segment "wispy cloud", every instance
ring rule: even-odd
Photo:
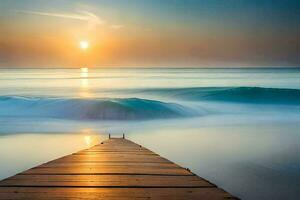
[[[91,12],[85,11],[80,11],[73,13],[67,13],[47,12],[40,11],[24,10],[17,10],[18,14],[19,13],[31,15],[36,15],[52,17],[68,19],[75,20],[83,21],[87,22],[88,26],[89,31],[90,30],[94,29],[97,25],[102,25],[107,24],[107,26],[111,28],[116,30],[120,29],[124,27],[125,26],[120,24],[116,24],[108,25],[106,21],[95,14]]]
[[[88,24],[88,26],[90,29],[95,27],[95,26],[104,24],[107,22],[91,12],[85,11],[80,11],[74,14],[72,13],[64,13],[48,12],[32,11],[20,10],[22,11],[17,11],[17,12],[25,14],[36,15],[53,17],[69,19],[75,20],[86,21]]]

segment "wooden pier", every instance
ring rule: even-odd
[[[237,199],[215,185],[199,177],[188,170],[177,165],[149,150],[129,140],[121,138],[111,138],[93,147],[46,163],[28,170],[6,179],[0,182],[0,200],[12,199],[33,200],[37,199],[46,200],[94,200],[99,199],[107,200],[152,199],[201,199],[205,200],[226,199]]]

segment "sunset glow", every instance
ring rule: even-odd
[[[89,64],[98,67],[150,67],[184,67],[237,66],[296,66],[300,64],[299,53],[299,27],[297,17],[299,17],[299,3],[284,3],[287,1],[279,1],[275,3],[270,0],[254,2],[232,1],[233,5],[227,1],[157,1],[153,2],[134,0],[127,5],[126,1],[92,1],[88,0],[83,2],[75,0],[66,4],[59,0],[49,1],[26,0],[26,4],[21,1],[0,1],[0,23],[1,27],[0,36],[0,52],[2,52],[0,59],[0,67],[14,66],[47,67],[59,66],[68,67],[81,66]]]
[[[79,44],[81,49],[85,50],[89,48],[89,42],[85,40],[82,40],[82,42],[81,40]]]
[[[139,198],[188,199],[253,199],[257,200],[300,199],[300,159],[300,0],[90,0],[0,0],[0,199],[58,199],[82,198],[86,200],[103,199],[135,199]],[[163,158],[145,147],[163,154]],[[183,167],[165,159],[182,163]],[[200,174],[211,180],[201,179]]]

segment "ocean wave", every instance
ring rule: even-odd
[[[138,92],[153,94],[175,98],[180,99],[196,101],[219,101],[228,102],[243,103],[266,104],[283,104],[300,105],[300,89],[291,89],[273,88],[251,87],[198,87],[196,88],[167,88],[147,89],[141,90]]]
[[[40,117],[55,118],[72,119],[95,120],[139,120],[146,119],[167,118],[184,117],[196,115],[195,111],[191,109],[181,105],[173,103],[168,103],[159,101],[135,98],[115,99],[87,99],[65,98],[51,98],[11,96],[0,96],[0,117]]]

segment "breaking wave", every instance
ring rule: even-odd
[[[40,117],[53,118],[72,119],[95,120],[135,120],[146,119],[167,118],[184,117],[196,115],[195,111],[182,105],[158,101],[135,98],[117,99],[85,99],[63,98],[45,98],[13,96],[0,96],[0,117]]]
[[[268,104],[283,104],[300,105],[300,89],[289,89],[273,88],[251,87],[198,87],[196,88],[177,88],[147,89],[141,90],[140,92],[160,95],[180,99],[195,101],[218,101],[240,103]]]

